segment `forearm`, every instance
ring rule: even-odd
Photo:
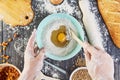
[[[114,77],[100,77],[98,78],[92,78],[92,80],[114,80]]]
[[[18,80],[35,80],[36,75],[37,74],[31,71],[26,71],[24,69]]]

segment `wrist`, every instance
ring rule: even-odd
[[[114,80],[114,77],[110,77],[108,78],[106,79],[108,80]]]
[[[100,77],[98,78],[93,78],[93,80],[114,80],[114,78],[112,77],[106,77],[108,78],[104,77]]]
[[[36,73],[29,70],[23,70],[21,75],[20,76],[18,80],[34,80],[36,76]]]

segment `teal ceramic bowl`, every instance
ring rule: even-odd
[[[48,16],[42,20],[37,29],[36,37],[36,41],[39,48],[40,48],[44,47],[42,41],[42,34],[43,36],[42,32],[44,31],[44,26],[45,28],[47,24],[51,22],[49,21],[51,21],[57,18],[60,19],[64,19],[64,18],[70,21],[74,26],[75,27],[76,27],[78,33],[78,37],[83,41],[84,41],[84,32],[81,25],[80,24],[75,18],[67,14],[61,13],[55,13],[57,14],[53,14]],[[46,52],[45,55],[49,58],[55,60],[65,60],[69,59],[73,57],[81,50],[81,47],[78,43],[74,50],[71,51],[71,52],[64,56],[58,56],[53,54],[49,52]]]

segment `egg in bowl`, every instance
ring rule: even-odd
[[[82,40],[84,40],[84,32],[81,25],[80,24],[75,18],[69,15],[62,13],[56,13],[58,14],[53,14],[48,16],[44,19],[42,21],[39,25],[37,31],[36,41],[39,48],[45,47],[46,51],[45,55],[50,58],[56,60],[66,60],[72,58],[74,56],[80,51],[81,47],[81,46],[77,44],[77,42],[73,39],[67,40],[67,30],[70,28],[74,31],[77,36],[78,34],[78,37]]]

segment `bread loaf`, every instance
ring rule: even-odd
[[[31,0],[0,0],[0,21],[2,19],[4,22],[12,26],[18,26],[16,25],[23,26],[29,24],[33,19],[34,15],[33,11],[31,7]]]
[[[101,14],[104,20],[105,24],[106,24],[112,39],[115,45],[119,48],[120,48],[120,0],[98,0],[98,7]]]

